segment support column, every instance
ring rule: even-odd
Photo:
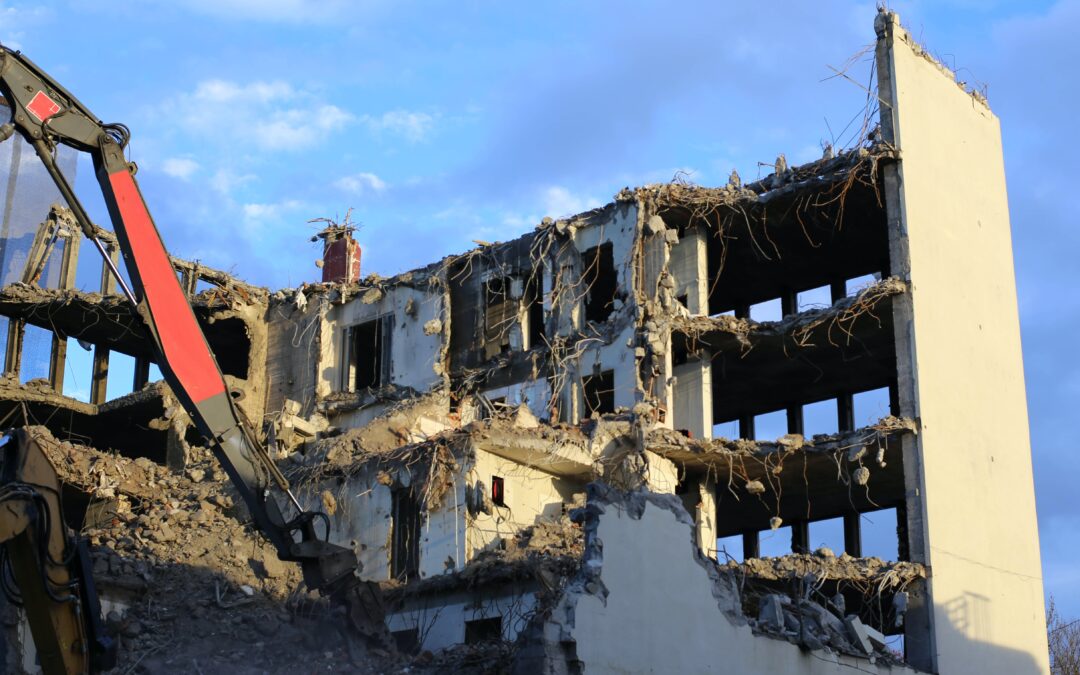
[[[760,544],[759,533],[756,531],[742,533],[743,543],[743,559],[756,558],[760,557]]]
[[[697,483],[697,488],[699,500],[695,519],[696,527],[697,543],[703,554],[713,559],[717,559],[717,542],[718,538],[717,527],[717,503],[716,494],[717,486],[715,480],[708,478],[702,478]]]

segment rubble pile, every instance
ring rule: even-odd
[[[397,656],[366,652],[351,642],[343,609],[336,609],[303,588],[299,565],[279,561],[273,549],[249,524],[241,523],[225,476],[207,454],[180,475],[145,459],[131,459],[56,440],[43,426],[30,429],[58,471],[65,488],[72,487],[90,498],[82,533],[90,541],[95,578],[108,624],[120,641],[118,672],[218,672],[228,662],[233,673],[338,672],[396,672],[401,665]]]
[[[567,580],[579,571],[584,551],[584,534],[580,527],[565,516],[555,522],[543,521],[519,531],[511,538],[502,540],[501,545],[481,552],[457,571],[404,584],[394,581],[384,582],[384,597],[389,608],[408,597],[457,589],[481,587],[497,583],[523,579],[535,579],[541,584],[543,595],[552,594],[561,589]]]
[[[791,553],[781,557],[750,558],[742,562],[729,561],[721,567],[761,580],[779,581],[801,578],[811,575],[819,579],[859,579],[876,586],[883,584],[891,588],[905,585],[913,580],[927,577],[925,567],[917,563],[901,561],[888,561],[875,557],[856,558],[842,552],[838,557],[830,549],[822,547],[812,554]]]
[[[903,625],[908,599],[907,588],[913,583],[927,577],[925,567],[917,563],[885,561],[875,557],[855,558],[844,553],[837,557],[830,549],[822,547],[812,554],[792,554],[781,557],[751,558],[741,563],[730,561],[719,566],[737,576],[743,583],[743,608],[756,632],[782,638],[811,649],[828,649],[845,654],[902,663],[902,655],[892,651],[883,632],[874,627],[899,629]],[[853,596],[873,600],[858,602],[861,607],[874,609],[874,616],[861,616],[850,603]]]

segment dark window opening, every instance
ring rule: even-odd
[[[583,379],[583,389],[585,405],[585,416],[590,416],[595,412],[601,414],[609,414],[615,412],[614,379],[614,370],[608,370]]]
[[[525,290],[525,299],[528,309],[528,332],[526,349],[531,349],[539,347],[545,344],[545,336],[542,277],[539,273],[531,276]]]
[[[518,306],[511,296],[512,279],[508,277],[501,277],[488,280],[483,284],[484,302],[484,358],[489,359],[501,353],[510,352],[510,331],[517,319]]]
[[[610,242],[587,250],[582,254],[583,264],[582,282],[587,290],[585,298],[585,320],[591,322],[605,322],[613,311],[617,287],[617,280],[614,262],[612,245]]]
[[[237,318],[217,319],[213,324],[200,322],[204,332],[208,345],[214,354],[223,373],[243,379],[248,378],[251,343],[248,333],[248,327],[242,319]]]
[[[492,476],[492,482],[491,495],[492,503],[499,506],[506,506],[505,499],[505,491],[504,478],[497,476]]]
[[[490,617],[492,618],[478,619],[465,622],[465,644],[477,644],[483,642],[498,641],[502,639],[502,616]]]
[[[349,348],[349,371],[351,375],[352,390],[357,391],[368,388],[377,388],[389,383],[390,373],[391,316],[385,316],[378,319],[359,324],[350,328],[347,336]]]
[[[391,634],[394,640],[397,650],[402,653],[409,654],[414,654],[418,652],[420,648],[419,633],[419,628],[412,628],[392,632]]]
[[[391,575],[394,580],[408,581],[419,577],[419,564],[421,521],[421,508],[419,500],[410,488],[402,488],[391,491],[392,527]]]

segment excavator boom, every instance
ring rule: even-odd
[[[280,560],[300,562],[306,586],[327,595],[347,598],[356,626],[371,639],[385,642],[385,631],[375,587],[360,582],[356,574],[359,564],[353,550],[328,542],[329,522],[324,513],[304,510],[236,404],[181,287],[135,178],[136,167],[124,157],[130,131],[122,124],[103,124],[80,102],[21,53],[0,46],[0,92],[12,110],[11,122],[0,126],[0,142],[18,132],[35,150],[88,238],[93,241],[142,320],[156,352],[159,368],[240,494],[258,528],[276,548]],[[98,231],[57,165],[53,153],[59,144],[90,153],[130,279],[130,287],[113,265],[98,237]]]

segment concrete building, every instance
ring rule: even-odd
[[[384,582],[390,625],[403,651],[437,650],[495,641],[508,646],[505,662],[518,672],[810,672],[1045,673],[1049,671],[1021,353],[999,123],[982,96],[966,89],[903,30],[895,14],[881,12],[876,19],[877,102],[867,109],[866,135],[853,147],[792,168],[781,155],[765,180],[707,188],[677,182],[623,190],[607,206],[563,220],[545,219],[533,232],[389,278],[354,279],[354,249],[344,229],[325,237],[349,255],[322,283],[269,293],[181,261],[211,344],[251,419],[260,419],[302,499],[330,514],[332,539],[355,548],[367,578]],[[126,453],[143,454],[183,470],[197,442],[166,386],[155,384],[116,401],[63,399],[53,385],[6,380],[2,413],[16,418],[33,405],[69,410],[47,426]],[[114,298],[12,284],[0,290],[0,312],[12,319],[145,359]],[[112,413],[141,419],[161,437],[131,440],[104,419]],[[864,554],[864,529],[872,520],[892,544],[887,560]],[[763,557],[762,541],[782,538],[786,551]],[[819,546],[824,532],[841,532],[832,549]],[[199,277],[215,287],[196,296]]]

